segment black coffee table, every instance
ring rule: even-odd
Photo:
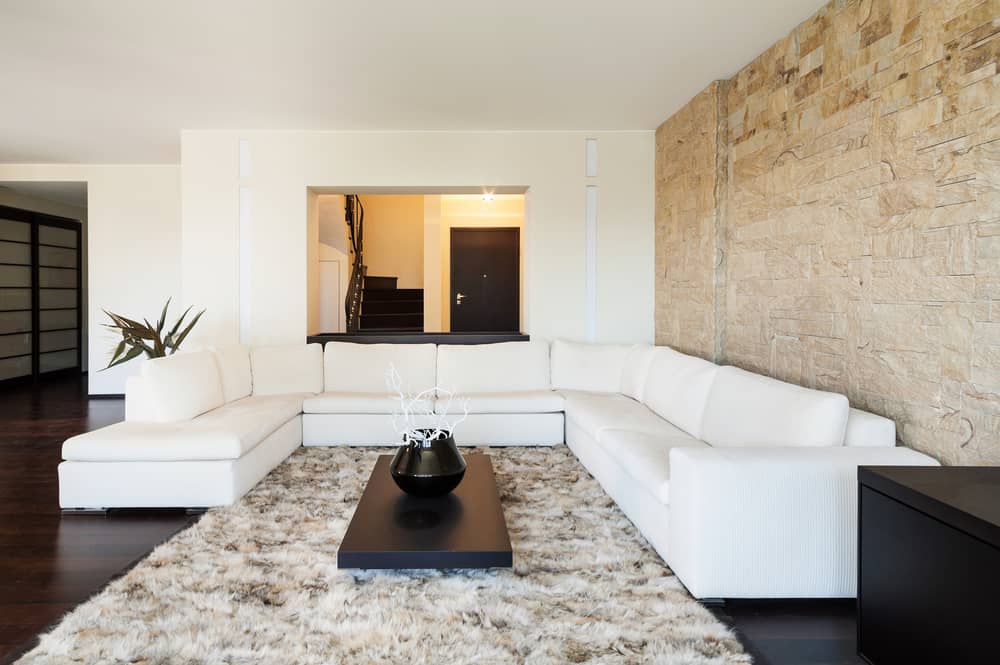
[[[489,455],[466,453],[467,469],[462,482],[451,494],[434,498],[419,498],[406,495],[397,487],[390,474],[391,455],[380,455],[338,551],[338,567],[346,569],[494,568],[512,566],[512,549]]]

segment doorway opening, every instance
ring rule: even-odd
[[[308,189],[307,312],[307,334],[486,333],[520,334],[524,327],[524,260],[525,188],[510,192],[476,190],[426,191],[371,189],[359,191],[314,187]]]
[[[0,385],[42,380],[57,374],[79,374],[86,371],[87,356],[86,293],[86,256],[87,184],[80,182],[0,182]]]

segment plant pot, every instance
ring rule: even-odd
[[[447,494],[457,487],[464,476],[467,464],[459,451],[453,437],[449,434],[442,432],[435,438],[430,438],[433,434],[433,430],[414,430],[424,438],[406,437],[406,441],[397,451],[390,465],[390,471],[395,482],[405,493],[420,497],[432,497]]]

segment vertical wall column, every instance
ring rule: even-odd
[[[585,223],[586,227],[585,254],[586,305],[585,310],[586,337],[588,342],[595,342],[597,337],[597,222],[598,185],[588,183],[585,187]],[[585,174],[587,178],[596,178],[598,173],[598,148],[597,139],[587,138],[585,142]]]
[[[249,140],[241,139],[239,143],[239,176],[240,180],[238,206],[238,265],[238,281],[239,337],[241,343],[249,344],[251,340],[252,264],[252,193],[247,181],[251,174],[251,161]]]
[[[731,154],[728,137],[728,101],[729,81],[718,81],[715,93],[716,112],[715,147],[714,214],[714,266],[713,270],[714,346],[713,361],[722,364],[725,359],[726,312],[726,280],[727,262],[726,243],[730,162]]]

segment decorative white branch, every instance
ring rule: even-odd
[[[468,398],[457,396],[453,391],[437,386],[412,395],[404,390],[402,378],[391,362],[386,372],[386,383],[389,393],[395,396],[397,405],[392,414],[392,425],[395,432],[405,441],[420,441],[426,443],[447,436],[454,436],[455,430],[468,416]],[[462,409],[462,416],[449,418],[452,408],[459,404]],[[445,406],[440,409],[434,408],[436,402]]]

